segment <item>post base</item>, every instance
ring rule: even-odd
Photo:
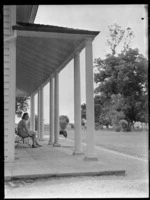
[[[48,145],[53,145],[55,143],[53,142],[48,142]]]
[[[84,159],[86,161],[98,161],[98,158],[96,157],[91,157],[85,156]]]
[[[44,138],[39,138],[39,141],[44,141]]]
[[[78,151],[74,150],[72,155],[82,155],[85,154],[81,151]]]
[[[58,143],[54,143],[53,146],[54,147],[60,147],[62,146]]]

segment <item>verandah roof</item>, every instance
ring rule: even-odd
[[[81,51],[85,46],[85,40],[87,37],[93,39],[100,33],[97,31],[93,31],[77,29],[47,25],[35,24],[19,22],[12,28],[17,31],[16,49],[16,87],[21,90],[26,92],[29,95],[35,93],[40,86],[45,84],[49,80],[50,76],[54,74],[57,71],[61,71],[70,61],[73,58],[75,50]]]

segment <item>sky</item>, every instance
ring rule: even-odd
[[[63,27],[82,29],[100,31],[99,35],[95,39],[93,42],[93,62],[95,58],[105,58],[105,56],[108,52],[108,49],[106,45],[107,37],[109,35],[108,26],[116,23],[121,26],[121,28],[125,29],[129,26],[133,31],[135,36],[133,42],[132,48],[138,48],[140,53],[147,57],[148,53],[147,52],[148,45],[147,38],[147,12],[144,4],[114,5],[102,5],[98,4],[96,5],[39,5],[39,6],[35,20],[35,23],[48,25],[65,26]],[[74,122],[74,91],[73,60],[59,73],[59,115],[68,115],[70,122]],[[80,54],[80,62],[81,84],[81,104],[86,103],[85,94],[85,49]],[[44,123],[49,123],[49,83],[44,88]],[[35,112],[37,115],[37,94],[35,97]]]

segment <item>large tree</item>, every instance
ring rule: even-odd
[[[112,94],[116,94],[120,93],[121,94],[125,97],[127,97],[131,95],[134,95],[139,97],[147,93],[147,87],[148,67],[148,63],[146,59],[140,53],[139,55],[138,49],[129,49],[126,53],[122,53],[120,54],[116,57],[112,55],[107,57],[107,58],[102,60],[100,58],[95,60],[98,73],[94,73],[94,79],[98,86],[96,87],[95,92],[98,93],[105,93],[105,96],[109,97],[110,98]]]
[[[95,93],[101,97],[105,98],[104,104],[101,104],[102,108],[103,108],[100,114],[100,123],[105,118],[112,116],[112,121],[117,124],[120,119],[123,118],[127,120],[129,124],[133,124],[134,121],[139,121],[146,122],[148,117],[147,108],[148,101],[147,97],[148,81],[148,61],[144,56],[139,53],[138,49],[131,49],[130,46],[131,39],[133,38],[133,34],[132,30],[128,27],[127,31],[123,31],[119,26],[111,27],[110,34],[110,38],[108,42],[111,49],[111,54],[107,54],[105,59],[100,59],[102,58],[95,59],[95,66],[97,70],[94,75],[94,79],[97,84],[95,91]],[[120,44],[122,39],[124,39],[123,47],[121,53],[116,55],[116,47]]]
[[[137,49],[130,49],[124,53],[120,54],[116,57],[112,55],[103,60],[97,60],[96,62],[99,73],[96,73],[94,80],[98,85],[96,89],[95,88],[95,93],[101,94],[101,96],[105,96],[107,102],[112,100],[112,95],[116,95],[120,94],[123,98],[122,106],[121,109],[124,114],[127,121],[132,124],[135,121],[141,121],[141,120],[146,122],[147,118],[146,110],[147,102],[147,91],[148,69],[148,63],[146,59],[140,54]]]

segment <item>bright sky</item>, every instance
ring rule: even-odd
[[[116,23],[125,29],[129,27],[133,30],[135,37],[133,41],[133,48],[137,47],[141,53],[145,56],[147,56],[147,48],[148,44],[147,39],[147,13],[145,9],[144,4],[132,5],[134,4],[124,5],[102,5],[99,4],[95,5],[43,5],[39,6],[36,18],[35,23],[60,26],[82,29],[100,31],[100,33],[93,42],[93,60],[99,57],[104,58],[107,52],[106,43],[107,37],[109,33],[107,27],[115,23]],[[70,118],[70,122],[74,122],[74,88],[73,81],[74,83],[73,72],[73,60],[60,72],[59,79],[59,93],[60,97],[59,102],[59,115],[66,115]],[[80,55],[81,77],[81,103],[86,102],[85,97],[85,51],[83,50]],[[49,83],[44,88],[44,122],[49,124]],[[37,113],[37,102],[35,106],[35,113]],[[37,94],[35,100],[37,101]],[[144,20],[140,19],[144,17]]]

